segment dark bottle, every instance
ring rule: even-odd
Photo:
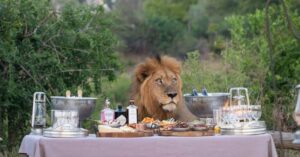
[[[192,96],[198,96],[198,93],[196,89],[194,87],[192,90]]]
[[[127,123],[127,119],[128,119],[127,113],[125,109],[123,109],[121,105],[118,105],[117,109],[115,111],[115,119],[120,122],[121,125],[125,125]]]
[[[204,96],[208,96],[207,90],[204,86],[204,88],[202,88],[202,95]]]

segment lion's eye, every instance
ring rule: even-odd
[[[174,77],[172,80],[173,83],[176,83],[177,82],[177,78]]]
[[[160,78],[155,80],[157,81],[156,82],[160,85],[164,84],[163,83],[162,79]]]

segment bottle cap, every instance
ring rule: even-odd
[[[118,105],[117,107],[120,112],[122,109],[122,105]]]
[[[78,89],[77,94],[78,97],[82,97],[83,93],[81,89]]]
[[[131,103],[129,104],[134,103],[134,99],[130,99],[129,101]]]
[[[105,103],[106,106],[108,107],[110,104],[110,102],[108,98],[106,98]]]
[[[71,92],[72,91],[68,90],[66,92],[66,97],[71,97]]]

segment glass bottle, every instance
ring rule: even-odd
[[[204,86],[202,89],[202,95],[204,96],[208,96],[207,90]]]
[[[114,110],[109,107],[110,103],[109,99],[106,99],[105,102],[104,108],[105,109],[101,110],[101,112],[100,116],[102,124],[107,124],[112,121],[113,121],[115,116],[114,114],[115,114]]]
[[[128,107],[127,107],[128,123],[129,124],[136,124],[137,122],[137,115],[138,117],[137,107],[134,103],[134,101],[135,100],[131,99]]]
[[[193,87],[192,92],[192,96],[198,96],[198,92],[195,87],[194,89]]]
[[[122,109],[124,108],[120,105],[118,105],[117,109],[115,111],[115,119],[119,122],[120,122],[121,125],[125,125],[127,122],[127,113],[125,109]]]

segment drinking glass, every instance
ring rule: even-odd
[[[236,112],[237,111],[237,107],[236,106],[233,106],[229,107],[229,120],[231,124],[234,124],[238,122],[239,121],[238,116]]]
[[[213,121],[214,125],[216,125],[220,126],[221,120],[221,109],[214,109],[213,112]]]
[[[252,121],[253,115],[252,105],[246,105],[246,115],[245,113],[246,117],[246,118],[249,122]]]
[[[221,119],[224,125],[229,124],[229,108],[225,107],[223,109],[222,107],[221,114]]]
[[[261,109],[261,105],[252,105],[252,114],[253,120],[254,118],[256,122],[257,121],[261,118],[262,110]]]

